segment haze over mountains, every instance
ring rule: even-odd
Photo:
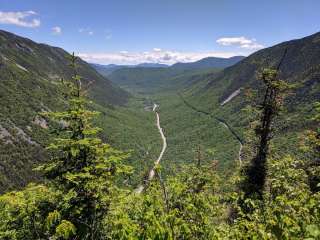
[[[122,65],[110,64],[106,65],[91,63],[92,66],[99,72],[103,75],[107,76],[116,70],[123,68],[129,68],[142,67],[151,68],[155,68],[159,67],[160,68],[164,68],[169,67],[169,65],[156,63],[143,63],[135,65]]]
[[[91,64],[93,67],[103,75],[107,76],[117,70],[123,68],[167,68],[185,70],[191,70],[211,68],[224,68],[232,65],[236,63],[245,58],[246,57],[240,56],[236,56],[234,57],[226,58],[208,57],[195,62],[177,63],[174,64],[170,66],[170,65],[163,64],[159,63],[142,63],[135,65],[119,65],[111,64],[107,65],[95,64]]]

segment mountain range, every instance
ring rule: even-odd
[[[126,68],[165,68],[185,70],[195,70],[213,68],[223,68],[228,67],[236,63],[245,58],[244,56],[233,56],[235,57],[225,58],[209,57],[193,62],[184,62],[186,63],[179,62],[172,65],[168,65],[159,63],[142,63],[135,65],[120,65],[110,64],[106,65],[96,64],[91,64],[98,72],[105,76],[107,76],[111,74],[115,71],[119,69]]]
[[[151,68],[164,68],[169,67],[169,65],[157,63],[142,63],[135,65],[122,65],[110,64],[106,65],[100,64],[91,63],[92,67],[93,67],[101,74],[105,76],[107,76],[113,72],[119,69],[124,68],[134,68],[138,67]]]
[[[152,102],[157,102],[161,113],[162,125],[168,141],[168,148],[164,156],[163,164],[164,172],[170,172],[181,164],[192,161],[194,157],[195,147],[200,143],[204,148],[216,150],[215,156],[221,163],[221,169],[225,171],[232,169],[239,147],[237,139],[217,119],[223,120],[239,138],[244,139],[245,128],[248,124],[248,116],[243,111],[248,103],[245,94],[246,90],[251,89],[259,93],[263,86],[256,74],[264,68],[277,66],[284,55],[279,77],[296,86],[286,101],[286,110],[280,117],[283,127],[275,137],[284,153],[294,151],[299,147],[296,136],[312,125],[311,115],[314,102],[320,100],[320,32],[304,38],[289,41],[258,51],[247,57],[238,56],[226,59],[220,58],[207,58],[191,63],[178,63],[171,66],[148,63],[131,66],[89,64],[82,60],[78,61],[78,71],[89,90],[88,95],[93,102],[93,107],[103,113],[97,121],[103,130],[102,135],[103,139],[123,150],[133,150],[131,162],[137,170],[137,180],[142,177],[157,155],[159,141],[153,113],[146,110]],[[0,31],[0,187],[0,191],[24,186],[28,182],[40,179],[31,169],[38,163],[46,160],[46,153],[44,147],[51,137],[48,131],[48,121],[40,116],[39,112],[63,109],[66,101],[61,97],[59,84],[60,78],[67,79],[71,76],[68,60],[70,54],[60,48],[38,43],[5,31]]]
[[[245,132],[250,123],[250,114],[244,111],[250,102],[245,94],[249,91],[253,93],[257,102],[262,101],[263,91],[263,83],[257,76],[264,68],[277,68],[283,58],[279,71],[279,77],[294,86],[286,99],[283,113],[277,117],[279,123],[275,123],[276,132],[273,139],[278,149],[281,154],[298,154],[299,144],[299,136],[302,136],[306,129],[315,127],[312,117],[314,113],[314,103],[320,99],[320,32],[300,39],[291,40],[256,52],[229,67],[223,68],[195,69],[175,69],[171,68],[161,69],[119,69],[108,76],[115,83],[128,90],[139,94],[151,96],[160,103],[165,129],[169,131],[167,139],[169,145],[178,147],[168,148],[164,162],[170,162],[169,167],[174,164],[171,160],[184,162],[193,158],[194,146],[199,143],[195,140],[201,138],[202,145],[208,148],[214,147],[217,151],[217,159],[221,160],[221,165],[230,167],[227,162],[231,163],[236,156],[231,154],[237,147],[234,143],[230,145],[232,138],[222,134],[223,128],[216,128],[219,123],[218,119],[229,126],[239,139],[245,140]],[[203,114],[214,117],[213,122],[208,121],[199,123],[200,118]],[[189,110],[184,106],[185,102],[189,106]],[[177,149],[185,149],[182,153]],[[281,123],[281,127],[276,126]]]
[[[218,68],[225,68],[234,65],[246,57],[243,56],[236,56],[228,58],[227,58],[207,57],[195,62],[177,63],[172,65],[171,67],[173,68],[180,69],[187,69],[189,70],[194,69],[199,69]]]

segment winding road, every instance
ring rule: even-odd
[[[167,143],[166,138],[161,127],[160,122],[160,117],[158,112],[156,109],[160,106],[156,104],[154,104],[153,107],[153,112],[157,113],[156,114],[156,124],[160,134],[163,142],[162,149],[158,158],[154,163],[154,167],[150,170],[147,180],[136,189],[136,193],[141,193],[145,188],[146,184],[152,180],[154,178],[155,174],[155,168],[160,162],[164,154],[167,147]]]
[[[156,124],[163,142],[162,149],[158,158],[154,163],[154,164],[153,168],[149,171],[148,178],[140,185],[136,188],[135,192],[138,193],[142,193],[148,183],[149,182],[154,178],[155,174],[155,169],[158,164],[160,164],[160,162],[166,150],[167,146],[167,141],[160,124],[160,116],[157,110],[157,108],[160,106],[154,103],[152,111],[155,112],[156,116]],[[236,138],[239,143],[240,147],[239,149],[238,158],[241,167],[242,163],[242,159],[241,154],[242,156],[243,143],[242,139],[238,136],[236,132],[229,126],[229,124],[222,119],[219,118],[211,115],[210,113],[203,111],[200,110],[191,105],[186,101],[184,99],[180,94],[178,94],[185,104],[189,107],[193,109],[193,110],[203,114],[208,115],[213,118],[230,131],[231,134]]]

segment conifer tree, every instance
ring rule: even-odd
[[[51,158],[49,162],[39,167],[38,170],[42,171],[45,177],[52,186],[62,192],[65,196],[62,202],[58,205],[55,215],[60,216],[54,218],[60,221],[51,221],[51,223],[56,225],[55,231],[63,233],[66,238],[83,239],[101,239],[101,222],[104,216],[107,214],[112,194],[116,188],[114,181],[117,173],[126,173],[130,170],[120,162],[128,156],[119,151],[115,150],[108,145],[102,142],[96,135],[100,129],[93,126],[92,120],[98,113],[87,108],[88,102],[85,97],[85,92],[82,85],[81,78],[77,73],[76,58],[73,53],[71,57],[71,67],[73,70],[73,75],[70,81],[63,81],[65,97],[67,100],[67,107],[65,111],[59,112],[47,112],[45,115],[60,125],[59,136],[49,145],[48,149],[51,153]]]
[[[244,192],[244,198],[253,198],[262,199],[263,192],[267,173],[267,163],[266,165],[269,149],[269,143],[272,138],[272,135],[274,131],[273,124],[274,119],[280,112],[282,107],[285,94],[291,87],[289,84],[279,78],[279,68],[286,54],[286,51],[283,57],[279,64],[277,69],[264,69],[259,75],[259,79],[262,80],[265,87],[263,99],[262,103],[258,107],[260,111],[260,118],[259,123],[255,130],[255,132],[258,138],[257,151],[249,166],[244,169],[245,174],[245,178],[242,183],[241,187]]]

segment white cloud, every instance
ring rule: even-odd
[[[257,42],[254,42],[250,44],[245,44],[241,45],[241,48],[249,49],[253,50],[257,49],[261,49],[265,47],[264,45],[256,43]]]
[[[244,37],[232,37],[228,38],[221,38],[216,41],[218,43],[225,46],[233,45],[237,45],[250,44],[252,41],[248,39],[247,39]]]
[[[37,13],[33,11],[15,12],[4,12],[0,11],[0,24],[7,24],[19,26],[24,27],[28,27],[32,28],[39,27],[41,23],[40,20],[35,18],[31,18],[31,16],[37,15]]]
[[[61,27],[57,26],[52,28],[52,32],[54,35],[58,35],[62,34],[62,30]]]
[[[217,43],[224,46],[237,46],[241,48],[253,50],[255,49],[259,49],[264,48],[264,46],[256,42],[256,39],[249,39],[245,37],[241,36],[242,37],[230,37],[220,38],[216,40]]]
[[[139,52],[131,52],[125,51],[117,52],[95,53],[78,53],[78,56],[86,61],[94,63],[107,64],[113,63],[114,64],[136,64],[148,62],[149,63],[154,63],[173,64],[177,62],[191,62],[199,60],[206,57],[221,57],[226,58],[238,55],[246,55],[241,52],[190,52],[168,51],[155,48],[151,51]]]

